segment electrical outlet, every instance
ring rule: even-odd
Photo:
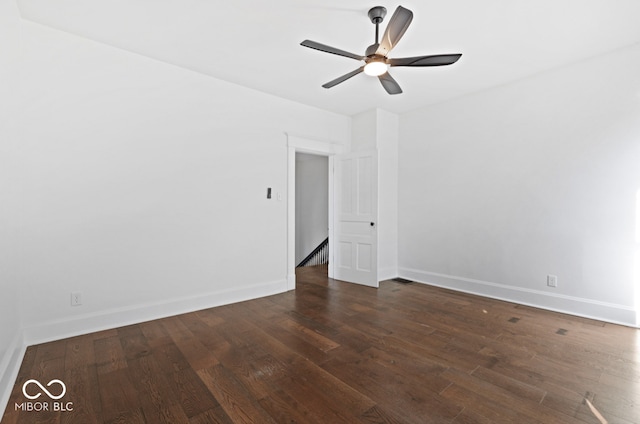
[[[82,296],[81,292],[72,292],[71,295],[71,306],[77,306],[82,305]]]
[[[557,287],[557,276],[553,275],[548,275],[547,278],[547,285],[550,287]]]

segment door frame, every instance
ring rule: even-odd
[[[294,290],[296,286],[295,263],[295,175],[296,168],[295,163],[296,153],[306,153],[319,155],[328,157],[329,165],[329,190],[328,197],[329,211],[328,215],[329,221],[329,229],[328,233],[329,241],[329,268],[328,266],[329,277],[332,278],[334,273],[332,255],[332,245],[334,226],[334,168],[333,163],[335,155],[345,153],[347,149],[342,145],[326,141],[322,141],[286,134],[287,140],[287,230],[287,290]]]

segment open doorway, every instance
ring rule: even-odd
[[[295,272],[296,264],[296,209],[295,205],[296,191],[296,153],[302,153],[323,156],[328,159],[328,209],[329,247],[330,247],[329,256],[328,277],[333,278],[334,269],[332,247],[334,214],[334,178],[332,170],[334,156],[344,153],[344,146],[340,144],[320,141],[294,136],[287,134],[288,157],[287,162],[288,173],[287,180],[287,247],[287,286],[288,290],[294,290],[296,286],[296,279]]]
[[[293,136],[287,134],[288,155],[287,166],[287,290],[294,290],[296,286],[296,153],[303,153],[328,157],[328,236],[329,250],[328,277],[378,288],[377,243],[377,192],[377,169],[378,159],[376,150],[354,152],[346,154],[344,145],[319,141]]]
[[[320,155],[296,152],[295,181],[295,259],[296,267],[314,266],[321,267],[326,274],[328,269],[329,255],[329,157]]]

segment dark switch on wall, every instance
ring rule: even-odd
[[[267,190],[267,199],[271,199],[271,189],[270,186]]]

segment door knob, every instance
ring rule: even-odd
[[[371,227],[375,226],[375,223],[374,222],[370,222],[370,226],[373,226]]]

